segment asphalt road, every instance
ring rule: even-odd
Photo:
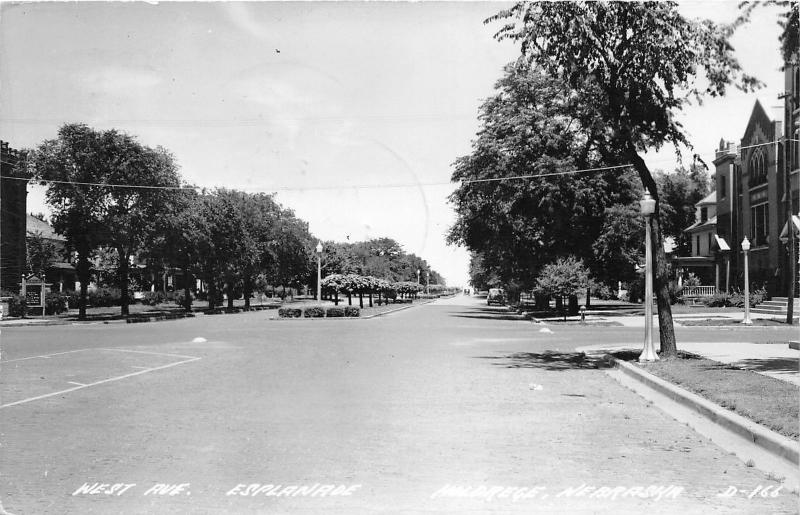
[[[610,379],[595,363],[579,359],[572,349],[588,344],[641,342],[641,330],[616,327],[552,326],[552,334],[472,298],[458,297],[367,320],[269,320],[269,311],[144,324],[3,328],[0,411],[0,502],[8,513],[366,513],[370,512],[711,513],[797,513],[798,496],[779,488],[779,483],[736,459]],[[789,332],[770,328],[758,332],[678,327],[678,341],[772,341],[787,338]]]

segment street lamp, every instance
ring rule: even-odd
[[[426,295],[429,294],[429,280],[430,272],[426,270],[426,287],[425,291]]]
[[[421,271],[419,268],[417,271],[417,283],[420,284],[420,277]]]
[[[322,243],[318,242],[316,249],[318,265],[317,274],[317,301],[320,302],[321,300],[321,256],[323,249]]]
[[[644,348],[639,358],[639,362],[646,362],[657,361],[659,358],[655,350],[652,337],[653,329],[653,320],[652,305],[653,297],[652,268],[651,219],[655,211],[655,201],[648,192],[645,192],[640,204],[641,213],[645,218],[646,235],[645,240],[645,335]]]
[[[742,324],[748,325],[752,324],[750,317],[749,288],[749,275],[748,256],[751,245],[747,237],[745,236],[741,244],[744,256],[744,291],[745,297],[744,302],[745,312]]]

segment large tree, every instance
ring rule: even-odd
[[[135,187],[107,187],[107,206],[103,221],[108,243],[118,254],[118,278],[121,296],[121,315],[129,314],[129,273],[132,257],[148,242],[159,227],[157,221],[176,199],[180,178],[172,155],[161,147],[153,149],[141,144],[129,135],[115,131],[107,131],[103,134],[111,143],[113,151],[109,156],[110,162],[106,180],[110,184],[130,185]]]
[[[106,181],[113,153],[113,139],[82,124],[66,124],[60,128],[56,139],[43,141],[29,156],[29,165],[33,168],[36,178],[51,181],[46,192],[46,200],[52,211],[51,221],[56,232],[64,236],[68,247],[77,253],[77,274],[80,285],[79,308],[79,319],[86,319],[87,295],[91,269],[89,260],[94,250],[107,241],[104,220],[108,204],[108,187],[97,185]]]
[[[624,167],[573,174],[577,170],[616,164],[601,157],[583,131],[584,120],[593,116],[591,109],[581,104],[565,83],[521,62],[506,67],[504,75],[495,86],[498,92],[483,103],[480,109],[481,129],[472,145],[472,153],[455,161],[452,179],[461,183],[450,198],[456,209],[457,219],[449,234],[449,241],[464,245],[481,256],[482,266],[510,289],[531,289],[542,266],[562,256],[575,255],[591,263],[593,256],[591,244],[601,231],[603,210],[615,204],[633,202],[635,194],[632,172]]]
[[[719,25],[707,20],[691,20],[680,14],[676,2],[538,2],[517,4],[486,20],[504,23],[496,35],[499,40],[507,39],[521,43],[521,60],[539,68],[567,85],[598,113],[597,122],[586,127],[590,135],[609,158],[621,159],[635,168],[645,188],[656,201],[656,216],[651,217],[652,243],[655,259],[655,282],[662,354],[673,355],[677,353],[668,292],[668,269],[665,257],[660,219],[660,198],[655,179],[639,153],[668,144],[690,146],[677,115],[693,97],[723,95],[731,84],[745,90],[752,90],[760,83],[754,78],[743,73],[729,42],[733,27]]]

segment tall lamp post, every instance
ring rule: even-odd
[[[659,358],[654,348],[652,335],[653,331],[653,315],[652,311],[653,295],[652,270],[652,256],[651,227],[650,222],[655,210],[655,200],[646,191],[640,203],[641,214],[645,217],[645,226],[646,230],[645,239],[645,296],[644,300],[645,306],[645,337],[644,348],[639,358],[639,362],[646,362],[657,361]]]
[[[317,301],[321,303],[321,256],[323,249],[321,242],[318,242],[316,249],[318,265],[317,270]]]
[[[421,271],[419,268],[417,271],[417,283],[419,286],[420,282],[420,277]]]
[[[426,287],[425,291],[426,295],[429,294],[429,280],[430,272],[426,270]]]
[[[748,257],[751,244],[747,237],[745,236],[741,244],[744,256],[744,295],[745,293],[744,304],[745,312],[742,324],[748,325],[752,324],[750,317],[749,287],[749,268]]]

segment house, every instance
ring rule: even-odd
[[[46,222],[32,215],[28,214],[26,217],[26,230],[27,238],[39,236],[54,245],[58,257],[45,269],[45,282],[52,284],[51,291],[55,291],[62,292],[76,289],[76,270],[73,265],[67,261],[68,255],[66,248],[66,239],[62,236],[56,233],[52,227]]]
[[[715,291],[728,288],[729,272],[727,254],[730,249],[728,243],[717,234],[717,192],[713,191],[695,205],[695,223],[683,231],[688,234],[691,245],[691,256],[673,257],[673,265],[677,272],[680,285],[687,275],[691,273],[699,279],[702,285],[713,286]]]

